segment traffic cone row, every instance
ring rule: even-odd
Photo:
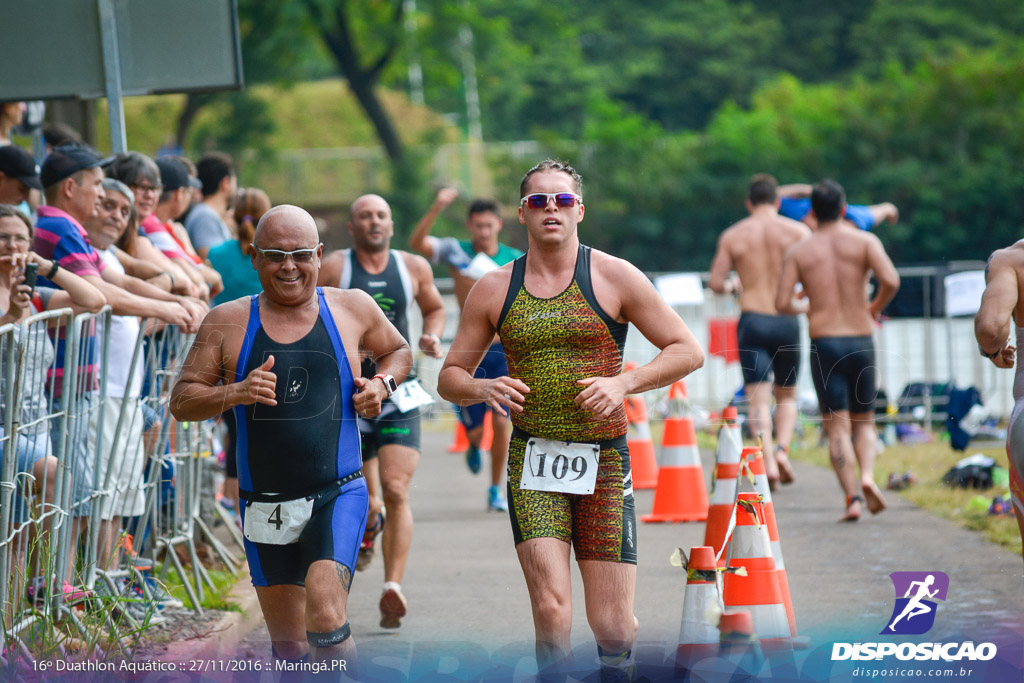
[[[719,658],[753,657],[752,663],[760,658],[760,647],[770,651],[790,649],[804,640],[798,636],[774,509],[760,448],[743,448],[734,407],[723,411],[723,425],[719,432],[714,476],[705,538],[716,572],[726,571],[714,597],[721,610],[700,610],[709,597],[692,593],[698,589],[688,582],[683,611],[684,619],[677,656],[677,670],[693,660],[693,653],[706,654],[710,645],[709,629],[717,625],[720,632]],[[706,565],[705,553],[694,547],[692,555]],[[701,611],[706,614],[705,622],[696,626],[692,623]],[[687,601],[695,601],[696,605],[688,608]]]
[[[672,385],[669,394],[670,409],[665,421],[661,459],[654,499],[652,513],[641,518],[645,522],[663,522],[702,521],[707,519],[709,505],[696,437],[696,432],[690,410],[684,381],[680,380]]]

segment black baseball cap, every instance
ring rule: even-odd
[[[156,164],[160,171],[161,179],[161,183],[165,192],[175,191],[180,188],[189,187],[201,189],[201,184],[199,180],[190,176],[186,167],[179,161],[170,157],[165,156],[157,159]]]
[[[40,181],[44,187],[49,187],[82,170],[98,167],[105,167],[113,161],[113,157],[102,158],[92,149],[83,145],[64,145],[54,149],[45,159],[40,174]]]
[[[0,170],[5,176],[18,179],[27,187],[42,191],[43,187],[39,177],[39,167],[30,153],[22,148],[14,145],[0,146]]]

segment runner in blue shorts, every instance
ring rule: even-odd
[[[470,235],[470,240],[460,240],[453,237],[435,237],[429,233],[437,217],[459,194],[454,188],[442,188],[429,211],[418,223],[410,240],[410,247],[435,263],[445,263],[453,279],[456,297],[461,311],[472,287],[482,275],[519,257],[523,252],[499,241],[502,223],[500,203],[489,199],[475,199],[469,205],[465,226]],[[507,413],[497,411],[484,403],[471,406],[456,407],[470,445],[466,453],[467,467],[476,474],[482,467],[481,447],[486,415],[491,414],[493,437],[491,447],[491,483],[488,493],[488,510],[505,511],[508,507],[502,492],[508,454],[511,425]],[[478,379],[497,378],[508,374],[504,350],[496,336],[473,376]]]
[[[363,293],[316,288],[323,248],[313,218],[299,207],[283,205],[266,212],[256,229],[252,258],[264,292],[218,305],[206,316],[171,395],[171,412],[178,421],[207,420],[232,408],[237,422],[236,450],[246,554],[275,655],[285,660],[347,661],[351,677],[355,651],[346,608],[358,547],[366,524],[368,491],[362,474],[357,416],[373,418],[412,364],[409,347],[372,299]],[[359,376],[357,348],[375,357],[380,377],[368,379]]]

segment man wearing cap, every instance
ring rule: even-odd
[[[39,285],[60,288],[50,280],[62,268],[85,279],[102,293],[117,315],[157,315],[168,322],[195,329],[190,313],[182,306],[176,304],[159,313],[152,300],[137,296],[108,281],[113,274],[92,247],[83,224],[95,218],[105,195],[102,185],[104,179],[103,166],[109,163],[88,146],[68,145],[55,148],[44,162],[39,176],[48,205],[39,207],[33,250],[44,258],[53,261],[53,268],[48,272],[39,274]],[[73,474],[72,515],[83,518],[89,514],[89,503],[84,501],[93,493],[92,463],[88,454],[84,432],[70,435],[68,457]],[[85,381],[83,393],[78,397],[80,414],[88,413],[95,386],[94,337],[85,337],[77,363]],[[55,409],[59,409],[63,399],[63,369],[65,339],[59,337],[57,341],[54,385]],[[75,532],[79,531],[85,519],[79,519],[74,526]]]
[[[115,540],[121,529],[120,518],[141,515],[144,509],[143,475],[145,467],[142,448],[144,420],[139,402],[144,377],[143,358],[137,358],[131,385],[128,384],[134,347],[140,330],[139,314],[173,323],[180,321],[182,307],[190,318],[185,328],[191,331],[197,330],[207,309],[198,302],[174,295],[144,281],[126,274],[112,247],[127,229],[133,229],[131,218],[135,195],[126,185],[112,178],[104,178],[103,185],[105,196],[96,215],[84,224],[90,242],[104,264],[103,279],[138,296],[128,298],[129,306],[137,314],[112,316],[106,372],[108,377],[106,401],[102,410],[91,412],[88,427],[89,444],[94,444],[101,435],[98,426],[102,419],[103,426],[97,483],[103,486],[108,463],[113,466],[111,495],[102,502],[99,561],[106,569],[113,569]],[[122,404],[126,404],[123,434],[118,438],[119,452],[111,454],[112,441],[117,430]]]
[[[225,154],[218,152],[211,152],[199,159],[196,168],[203,196],[202,201],[193,207],[185,221],[185,228],[198,254],[205,259],[209,249],[233,238],[232,231],[222,218],[232,206],[237,189],[237,181],[231,158]]]
[[[39,178],[39,168],[31,154],[22,148],[12,145],[0,146],[0,204],[27,205],[31,188],[41,192],[43,188]]]
[[[170,157],[161,157],[155,162],[159,170],[163,188],[154,212],[142,222],[142,228],[146,235],[161,252],[179,266],[186,274],[201,290],[200,295],[207,300],[222,289],[220,278],[212,269],[204,268],[201,261],[196,262],[176,239],[169,223],[182,215],[189,208],[193,188],[198,188],[200,184],[198,180],[190,176],[185,166],[180,162]]]

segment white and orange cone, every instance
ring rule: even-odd
[[[754,622],[754,628],[764,649],[787,650],[792,648],[790,628],[764,520],[764,511],[761,496],[756,493],[740,493],[737,500],[736,517],[736,526],[728,547],[729,567],[745,567],[747,576],[728,572],[724,578],[723,601],[726,609],[750,611]]]
[[[709,504],[696,436],[696,432],[690,411],[684,382],[680,380],[672,385],[669,395],[670,410],[665,422],[661,459],[654,499],[652,513],[641,518],[645,522],[664,522],[703,521],[707,519]]]
[[[756,447],[747,447],[742,450],[742,470],[738,484],[739,490],[748,489],[752,482],[754,492],[762,496],[766,525],[776,571],[779,578],[779,586],[785,605],[792,638],[797,636],[797,629],[785,565],[782,552],[776,516],[761,449]]]

